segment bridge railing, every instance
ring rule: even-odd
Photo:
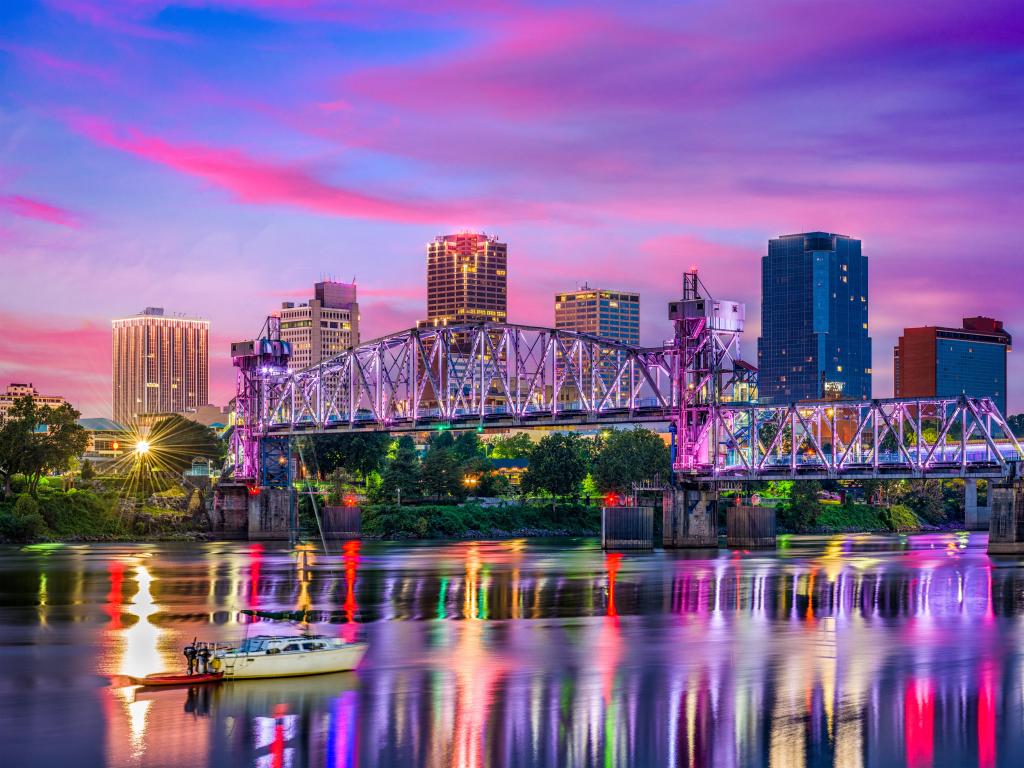
[[[880,477],[1000,476],[1007,473],[1010,463],[1022,460],[1022,448],[993,402],[985,398],[959,397],[798,403],[784,406],[719,404],[711,410],[707,453],[691,473],[699,476],[762,479],[811,476],[825,478]]]
[[[573,332],[519,325],[481,324],[415,329],[368,342],[308,369],[263,377],[261,423],[264,433],[372,428],[381,429],[417,428],[440,422],[505,421],[514,423],[619,420],[667,419],[674,406],[673,379],[677,359],[673,348],[640,349]]]

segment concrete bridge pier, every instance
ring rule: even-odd
[[[989,528],[991,516],[991,482],[989,486],[989,495],[984,505],[979,505],[978,500],[977,478],[966,478],[965,483],[965,527],[969,530],[985,530]]]
[[[663,545],[666,549],[673,548],[718,548],[718,491],[713,483],[689,482],[680,484],[663,492]]]
[[[990,480],[989,497],[991,510],[990,529],[988,548],[989,554],[1024,554],[1024,479],[1013,479],[999,482]]]
[[[749,505],[728,506],[727,513],[727,543],[729,547],[748,549],[759,548],[776,548],[776,513],[775,508]]]
[[[293,528],[297,528],[294,518],[296,511],[295,496],[292,488],[281,488],[261,487],[258,494],[249,495],[248,516],[248,539],[253,540],[289,540]]]

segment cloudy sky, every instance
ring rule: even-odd
[[[891,395],[891,346],[904,325],[956,324],[963,315],[992,314],[1024,336],[1024,14],[1018,0],[884,2],[750,1],[525,3],[481,0],[337,2],[330,0],[3,0],[0,14],[0,381],[32,381],[46,394],[64,394],[88,416],[110,413],[110,319],[152,305],[211,319],[211,400],[223,405],[233,393],[229,341],[252,335],[280,301],[306,298],[322,275],[358,282],[366,338],[407,327],[425,314],[425,245],[434,235],[469,228],[497,234],[509,244],[510,320],[551,325],[554,292],[589,283],[642,292],[643,342],[655,343],[668,333],[665,303],[679,292],[682,270],[697,264],[714,294],[748,302],[747,357],[756,359],[761,257],[771,235],[819,229],[861,237],[871,265],[870,312],[876,396]],[[1011,354],[1010,412],[1024,410],[1024,351]]]

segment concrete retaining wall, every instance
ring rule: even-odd
[[[748,548],[774,548],[776,544],[776,518],[775,509],[770,507],[752,506],[741,505],[728,507],[727,512],[727,542],[729,547]]]
[[[603,507],[602,512],[602,547],[606,549],[619,550],[649,550],[653,548],[653,507]]]

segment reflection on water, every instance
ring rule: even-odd
[[[348,541],[326,556],[311,545],[280,549],[269,544],[95,545],[0,551],[0,650],[8,673],[0,679],[0,727],[14,765],[367,766],[671,765],[872,766],[1017,765],[1024,748],[1024,667],[1021,663],[1024,571],[1016,560],[992,560],[984,554],[984,537],[932,535],[885,539],[862,536],[786,540],[778,553],[604,554],[591,543],[507,541],[401,545]],[[370,651],[359,673],[176,689],[108,686],[106,675],[144,675],[182,666],[181,646],[194,639],[232,642],[247,632],[288,632],[288,627],[251,620],[241,609],[323,611],[322,632],[370,640]]]

